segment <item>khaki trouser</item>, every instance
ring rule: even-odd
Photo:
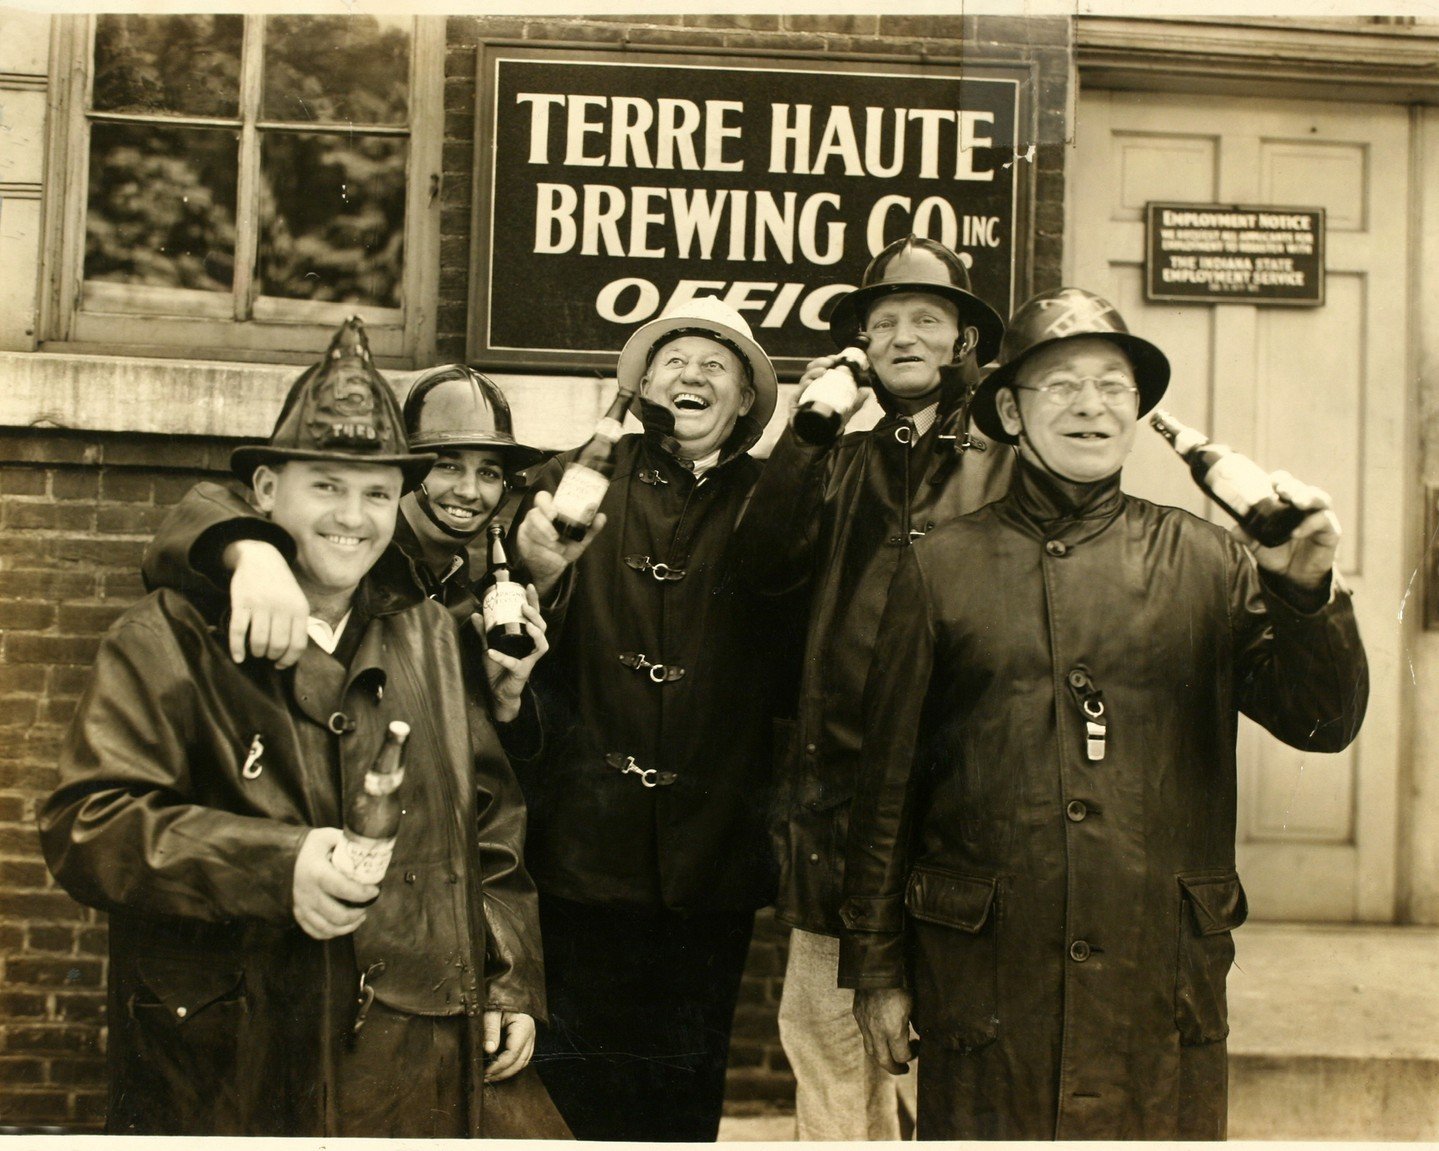
[[[900,1107],[914,1115],[916,1063],[905,1076],[891,1076],[866,1054],[857,1024],[852,1016],[853,991],[837,987],[839,943],[835,938],[795,929],[792,933],[779,1013],[779,1032],[784,1050],[796,1077],[797,1139],[831,1141],[895,1140],[901,1138]]]

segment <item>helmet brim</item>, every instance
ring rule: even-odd
[[[640,326],[627,340],[617,361],[616,378],[620,389],[638,393],[648,366],[650,352],[672,332],[712,330],[739,349],[750,365],[755,393],[755,400],[749,413],[762,427],[767,425],[776,407],[778,392],[777,374],[768,356],[753,338],[728,325],[706,317],[691,317],[678,315],[661,317]]]
[[[233,450],[230,460],[232,473],[247,486],[252,486],[254,473],[259,466],[281,464],[295,460],[332,462],[342,464],[396,466],[402,470],[402,493],[413,491],[424,481],[437,458],[432,452],[383,455],[272,447],[265,445],[244,445]]]
[[[469,433],[457,433],[453,435],[437,433],[409,439],[411,448],[432,452],[447,450],[491,451],[501,456],[506,472],[521,471],[546,458],[548,454],[540,449],[519,443],[513,439],[498,434],[491,436]]]
[[[829,331],[836,346],[842,348],[852,345],[863,328],[867,312],[878,299],[891,295],[908,293],[935,295],[957,306],[961,326],[975,326],[979,331],[975,360],[981,364],[988,363],[998,355],[1005,328],[1003,320],[999,314],[979,297],[961,288],[927,281],[898,281],[879,283],[856,289],[840,299],[831,315]]]
[[[1133,368],[1139,392],[1138,416],[1142,417],[1157,405],[1167,389],[1171,369],[1167,357],[1152,343],[1132,334],[1116,332],[1080,332],[1073,335],[1041,341],[1026,349],[1022,355],[994,370],[980,384],[971,400],[970,413],[974,423],[987,437],[1012,445],[1018,442],[1017,437],[1006,431],[997,412],[996,399],[999,389],[1013,384],[1020,368],[1032,355],[1042,349],[1068,340],[1085,339],[1102,339],[1118,345],[1127,355]]]

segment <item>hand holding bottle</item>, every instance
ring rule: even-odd
[[[1231,528],[1231,534],[1250,550],[1260,568],[1288,580],[1298,587],[1312,590],[1320,587],[1333,568],[1342,530],[1332,508],[1331,498],[1326,492],[1300,481],[1285,471],[1276,471],[1269,476],[1275,490],[1286,502],[1307,513],[1283,543],[1272,547],[1263,546],[1237,523]]]
[[[327,940],[351,933],[365,920],[367,907],[379,896],[379,886],[355,881],[339,870],[333,862],[333,854],[343,843],[344,836],[340,827],[312,828],[305,836],[296,859],[292,876],[292,913],[297,923],[306,934],[317,940]]]
[[[525,601],[522,607],[523,623],[534,643],[528,655],[517,657],[489,645],[484,617],[479,612],[471,615],[471,621],[487,650],[485,669],[492,700],[492,715],[497,722],[508,723],[519,714],[521,696],[535,665],[550,649],[546,635],[547,625],[539,608],[539,596],[533,584],[525,586]]]
[[[605,524],[607,519],[603,512],[597,513],[588,530],[579,540],[563,538],[555,528],[553,498],[549,492],[536,492],[533,504],[516,530],[516,546],[518,553],[540,596],[547,597],[565,569],[578,560]]]
[[[817,445],[828,444],[838,437],[850,418],[861,408],[873,389],[863,383],[868,379],[869,365],[862,347],[851,346],[834,355],[819,357],[809,363],[796,391],[791,421],[796,436],[805,442]]]

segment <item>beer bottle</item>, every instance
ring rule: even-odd
[[[489,527],[489,570],[481,582],[481,609],[486,643],[489,648],[517,658],[525,658],[535,649],[535,642],[524,621],[523,609],[526,603],[526,594],[523,585],[513,580],[503,543],[504,530],[501,524],[493,523]]]
[[[333,862],[338,870],[360,883],[379,884],[388,868],[400,822],[401,804],[397,793],[404,776],[403,748],[411,727],[403,721],[391,721],[383,744],[362,782],[347,802],[343,831],[344,838],[334,851]]]
[[[809,384],[802,396],[792,418],[792,427],[797,438],[812,445],[823,446],[832,443],[841,431],[845,414],[854,407],[858,390],[867,380],[869,365],[864,349],[868,344],[868,337],[860,335],[856,342],[839,352],[839,361]]]
[[[1283,499],[1274,489],[1267,473],[1251,459],[1224,444],[1212,442],[1201,433],[1179,421],[1163,409],[1154,409],[1149,422],[1188,464],[1195,483],[1236,519],[1249,535],[1267,547],[1277,547],[1288,541],[1293,531],[1308,513]]]
[[[621,437],[624,417],[635,393],[620,389],[603,417],[598,423],[593,436],[567,466],[553,497],[553,523],[561,538],[573,541],[582,540],[595,518],[613,475],[615,446]]]

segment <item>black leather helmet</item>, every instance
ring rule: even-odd
[[[240,446],[231,453],[231,471],[246,484],[251,484],[257,466],[293,460],[333,460],[347,463],[393,465],[403,470],[403,491],[411,491],[422,483],[436,459],[434,454],[412,451],[406,437],[399,404],[387,381],[375,369],[362,320],[356,315],[347,320],[335,334],[323,360],[307,369],[291,387],[268,443]]]
[[[510,407],[500,388],[491,379],[466,365],[455,363],[429,369],[415,376],[403,410],[404,424],[412,447],[436,451],[444,448],[495,451],[500,455],[508,472],[520,471],[544,457],[542,451],[515,441]]]
[[[1132,334],[1113,304],[1093,292],[1073,287],[1063,287],[1035,295],[1024,303],[1011,318],[1000,350],[1000,365],[983,380],[972,399],[970,411],[974,422],[985,435],[1005,443],[1017,443],[1017,438],[1004,430],[994,403],[998,389],[1012,384],[1023,361],[1037,350],[1067,339],[1090,337],[1104,338],[1124,350],[1132,364],[1139,391],[1139,416],[1145,414],[1157,404],[1167,388],[1171,370],[1167,358],[1156,346]]]
[[[995,357],[1004,333],[1004,323],[997,312],[972,292],[967,268],[956,253],[933,239],[911,235],[885,247],[865,269],[860,286],[840,299],[830,318],[831,336],[838,347],[850,346],[862,329],[869,309],[876,300],[887,295],[903,293],[927,293],[947,299],[957,307],[961,326],[974,325],[979,331],[976,360],[982,365]]]

